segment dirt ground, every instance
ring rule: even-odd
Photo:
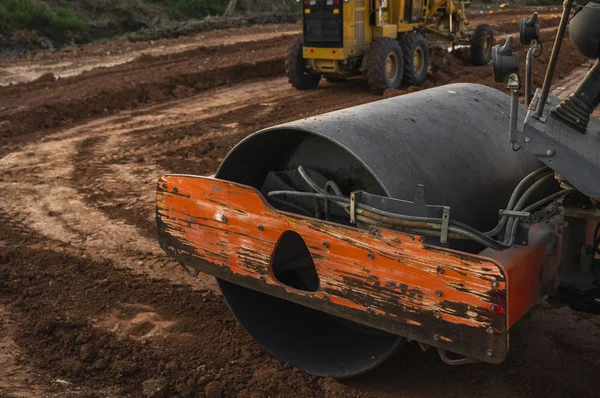
[[[156,178],[165,173],[213,174],[230,147],[247,135],[263,127],[381,99],[369,93],[364,78],[336,85],[324,83],[314,91],[299,92],[289,87],[283,73],[283,54],[291,37],[299,33],[296,25],[237,29],[151,43],[112,42],[0,61],[0,193],[0,397],[283,397],[377,397],[484,396],[488,397],[599,396],[600,321],[591,316],[543,302],[511,331],[511,353],[503,365],[478,364],[456,367],[444,365],[433,351],[422,353],[417,345],[409,344],[382,366],[362,377],[341,381],[311,377],[271,358],[239,327],[210,277],[190,278],[162,253],[155,240],[154,199]],[[474,67],[443,51],[433,50],[433,73],[423,88],[454,82],[474,82],[505,89],[493,83],[490,67]],[[555,91],[565,96],[590,64],[566,42],[558,69]],[[474,15],[472,23],[493,23],[498,36],[517,32],[518,22],[527,13],[512,11]],[[541,85],[558,16],[554,11],[542,14],[544,54],[534,62],[534,84]],[[401,95],[421,88],[387,91],[386,96]]]

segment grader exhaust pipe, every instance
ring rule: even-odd
[[[157,216],[160,241],[164,250],[188,268],[217,276],[223,295],[240,323],[261,346],[278,359],[311,374],[346,378],[363,373],[390,357],[405,338],[494,364],[504,361],[508,346],[507,329],[522,315],[528,299],[512,300],[510,279],[515,269],[494,259],[494,254],[477,243],[451,238],[445,248],[429,238],[348,223],[348,207],[307,197],[268,196],[274,191],[311,190],[297,170],[301,166],[313,180],[333,194],[337,189],[346,195],[359,191],[372,195],[412,201],[426,212],[449,208],[451,219],[484,231],[494,227],[513,190],[522,178],[541,166],[538,160],[524,153],[514,153],[506,142],[506,128],[509,118],[509,97],[493,88],[471,84],[454,84],[405,95],[268,128],[243,140],[226,157],[213,180],[187,176],[165,176],[159,183]],[[520,255],[507,250],[502,260]]]

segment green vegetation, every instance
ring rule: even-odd
[[[70,35],[86,33],[87,28],[87,24],[68,8],[60,7],[51,7],[39,0],[0,0],[0,32],[10,32],[18,30],[35,30],[45,35],[54,40],[61,41],[67,40]]]
[[[227,8],[228,2],[227,0],[144,0],[148,3],[160,6],[167,10],[168,13],[171,18],[179,20],[192,19],[201,19],[210,15],[214,16],[223,14]]]

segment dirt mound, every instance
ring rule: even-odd
[[[252,42],[196,49],[180,53],[161,56],[143,56],[132,62],[109,69],[99,68],[75,77],[51,82],[39,81],[17,86],[0,88],[0,139],[8,145],[1,149],[6,150],[26,134],[97,116],[106,115],[119,110],[136,108],[145,104],[185,97],[206,89],[252,79],[283,74],[283,51],[290,39],[285,36],[266,41]]]
[[[16,231],[3,224],[0,228],[0,240],[9,246],[0,252],[0,302],[5,305],[22,332],[17,339],[29,361],[37,367],[46,371],[49,383],[57,378],[97,391],[93,396],[100,396],[110,391],[113,396],[144,396],[143,391],[163,391],[167,396],[194,397],[199,395],[220,396],[219,390],[227,396],[294,397],[298,392],[307,397],[332,397],[367,396],[360,394],[348,395],[343,385],[333,380],[321,380],[304,374],[269,357],[248,337],[229,312],[222,298],[212,293],[134,275],[124,270],[116,270],[109,262],[97,263],[73,252],[66,245],[58,243],[58,250],[33,250],[21,244],[25,241],[30,245],[40,238],[23,227]],[[134,323],[138,314],[155,314],[137,322],[134,335],[114,333],[122,323]],[[160,320],[171,321],[160,333],[149,333]],[[110,388],[117,383],[118,389]]]

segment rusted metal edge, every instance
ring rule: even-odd
[[[236,284],[449,351],[490,363],[501,363],[508,353],[508,337],[506,279],[501,265],[492,259],[426,245],[421,237],[384,230],[375,235],[366,231],[278,211],[270,206],[258,191],[248,186],[203,177],[172,175],[159,179],[157,194],[157,223],[160,244],[164,251],[181,263],[196,270]],[[292,229],[303,237],[313,258],[320,280],[320,288],[315,292],[301,291],[279,283],[271,271],[271,258],[281,234]]]

